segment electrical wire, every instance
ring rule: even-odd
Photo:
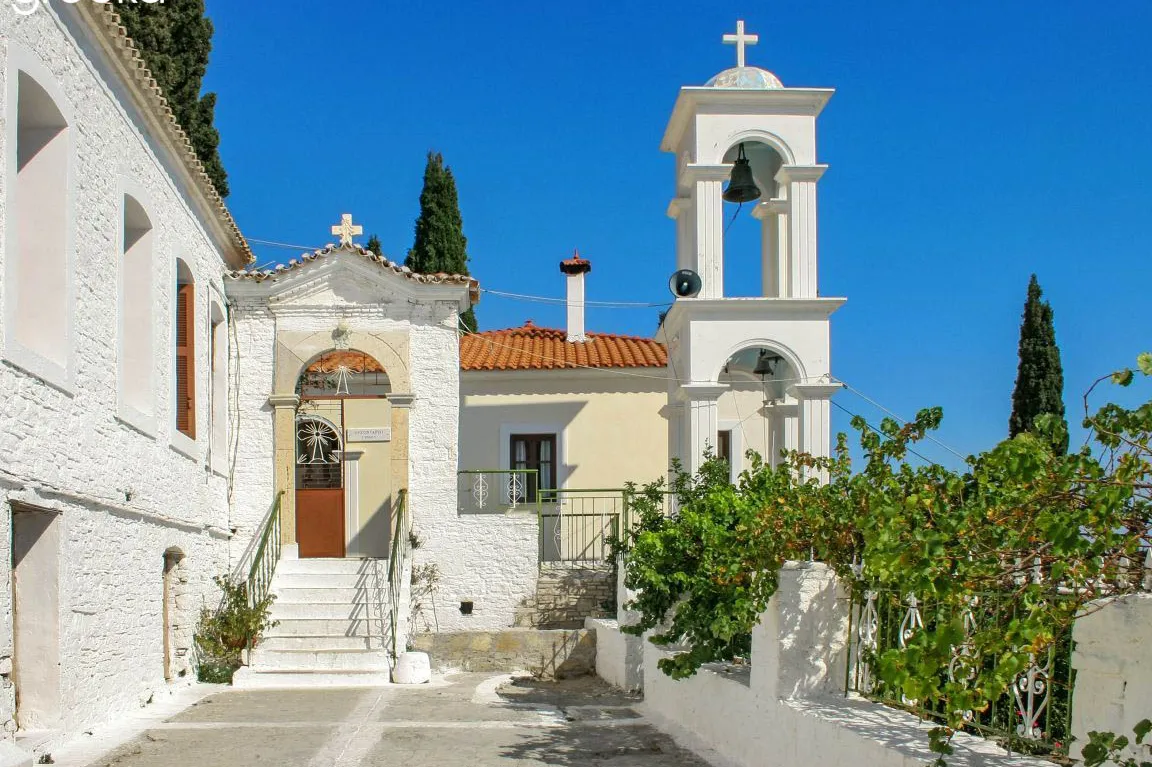
[[[831,404],[853,417],[861,417],[867,427],[873,431],[883,439],[890,441],[892,439],[865,419],[834,400],[830,400]],[[908,452],[916,456],[929,465],[935,463],[910,447],[905,447]]]
[[[558,305],[565,305],[569,302],[565,298],[529,295],[491,289],[481,288],[479,292],[500,297],[539,303]],[[611,301],[595,301],[585,300],[583,306],[597,308],[661,308],[671,306],[673,302],[656,303]]]
[[[262,245],[302,251],[310,253],[321,248],[280,242],[260,239],[249,237],[245,237],[247,242]]]
[[[902,425],[908,424],[907,420],[902,418],[892,411],[839,378],[833,379],[845,387],[844,388],[860,397],[870,404],[882,411],[896,420]],[[966,461],[967,457],[935,437],[928,432],[925,437],[951,453],[962,460]]]

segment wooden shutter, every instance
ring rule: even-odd
[[[180,284],[177,291],[176,312],[176,413],[177,429],[192,439],[196,439],[195,420],[195,320],[195,303],[194,284]]]

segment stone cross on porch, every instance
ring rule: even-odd
[[[353,243],[353,237],[363,233],[363,227],[360,225],[354,225],[352,221],[352,215],[346,213],[342,215],[340,224],[331,227],[331,233],[340,237],[340,246],[351,246]]]
[[[744,20],[737,20],[736,34],[725,34],[722,39],[724,44],[736,45],[737,61],[737,67],[745,67],[745,47],[757,44],[759,39],[757,34],[745,34]]]

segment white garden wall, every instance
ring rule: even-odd
[[[1077,750],[1088,742],[1089,731],[1109,731],[1133,739],[1132,727],[1145,718],[1152,719],[1152,649],[1148,646],[1152,633],[1152,594],[1142,593],[1131,595],[1102,604],[1077,622],[1073,633],[1074,645],[1072,664],[1076,672],[1072,711],[1072,728]],[[1152,760],[1152,746],[1132,746],[1129,753],[1143,760]]]
[[[928,731],[933,726],[905,713],[856,697],[844,697],[848,604],[829,568],[819,564],[788,565],[781,573],[779,589],[754,632],[751,669],[720,666],[702,669],[690,679],[676,681],[659,671],[656,664],[666,653],[645,640],[643,646],[644,714],[686,746],[700,753],[719,767],[920,767],[934,758],[928,749]],[[947,760],[952,766],[1013,765],[1037,767],[1051,763],[1029,758],[1011,757],[989,741],[961,734],[953,741],[957,752]],[[609,627],[598,627],[598,639]]]

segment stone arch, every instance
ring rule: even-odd
[[[759,128],[743,128],[730,133],[714,147],[715,155],[711,160],[714,165],[724,162],[723,158],[741,143],[759,142],[764,144],[776,151],[780,156],[784,164],[795,164],[795,154],[791,149],[787,142],[775,133]]]
[[[194,611],[191,597],[188,591],[188,574],[185,553],[177,546],[171,546],[164,551],[162,559],[163,593],[162,597],[163,665],[165,681],[173,681],[187,677],[191,668],[191,651],[194,628]]]
[[[273,393],[287,395],[293,394],[299,377],[313,361],[325,353],[333,350],[333,333],[316,332],[292,344],[278,343]],[[368,355],[377,361],[386,371],[393,391],[404,393],[411,392],[410,376],[406,358],[390,343],[376,334],[350,330],[346,335],[348,349]]]

